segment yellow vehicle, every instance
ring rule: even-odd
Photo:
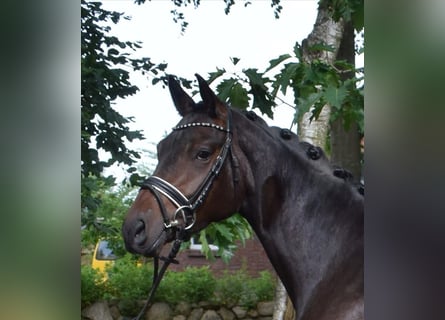
[[[103,276],[105,281],[107,278],[106,267],[110,265],[114,264],[114,261],[119,258],[114,254],[112,250],[109,246],[108,240],[99,240],[96,245],[93,255],[92,260],[92,267],[100,272]]]

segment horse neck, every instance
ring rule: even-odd
[[[247,122],[243,120],[237,129],[244,133],[238,139],[239,147],[249,163],[247,170],[250,182],[240,213],[246,217],[260,240],[271,262],[286,288],[297,310],[302,312],[313,297],[321,283],[335,276],[333,272],[341,266],[347,268],[349,263],[363,264],[363,199],[350,186],[340,179],[327,174],[325,169],[319,169],[299,152],[291,152],[282,146],[282,142],[270,135],[263,128],[250,124],[250,130],[246,130]]]

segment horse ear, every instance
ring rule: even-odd
[[[195,75],[198,81],[201,96],[205,107],[208,108],[209,115],[212,117],[216,117],[218,114],[220,115],[225,113],[226,109],[224,104],[216,95],[210,88],[206,81],[198,74]]]
[[[176,108],[180,115],[184,117],[188,113],[192,112],[195,106],[195,102],[193,100],[182,88],[179,83],[174,76],[170,75],[168,77],[168,84],[172,99]]]

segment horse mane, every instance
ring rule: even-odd
[[[315,146],[308,142],[304,141],[300,141],[299,136],[290,130],[274,126],[269,126],[264,119],[259,116],[253,111],[242,110],[241,113],[276,140],[280,141],[290,152],[305,156],[309,161],[312,166],[316,166],[318,170],[328,172],[334,176],[334,177],[342,179],[356,189],[362,195],[364,195],[364,185],[361,183],[354,183],[353,175],[347,170],[337,165],[333,165],[328,158],[322,148]],[[236,108],[232,108],[232,110],[237,110]]]

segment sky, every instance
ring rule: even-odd
[[[173,22],[171,10],[175,8],[171,1],[163,0],[151,0],[142,5],[136,5],[133,0],[103,0],[104,9],[122,12],[133,18],[129,21],[123,20],[112,26],[111,34],[115,35],[122,41],[142,41],[142,48],[135,53],[139,57],[150,57],[154,63],[168,62],[168,72],[188,79],[194,79],[194,74],[198,73],[205,78],[217,68],[224,68],[230,72],[238,72],[246,68],[258,68],[260,72],[267,67],[270,60],[286,53],[292,53],[296,41],[301,42],[311,32],[317,13],[317,0],[281,0],[283,8],[279,19],[275,19],[270,0],[256,0],[245,8],[244,1],[236,0],[229,15],[224,14],[225,3],[221,0],[202,1],[199,7],[195,8],[191,5],[181,9],[189,25],[182,35],[179,24]],[[131,82],[139,87],[140,91],[135,95],[116,102],[115,109],[123,115],[135,117],[129,128],[142,131],[146,139],[133,144],[133,148],[154,150],[154,144],[163,138],[180,119],[172,102],[168,89],[163,89],[161,85],[151,85],[150,79],[132,72]],[[290,128],[294,111],[290,106],[282,105],[274,109],[274,120],[263,117],[270,125]],[[240,62],[234,67],[230,57],[240,58]],[[119,169],[113,168],[113,174],[120,176]]]

